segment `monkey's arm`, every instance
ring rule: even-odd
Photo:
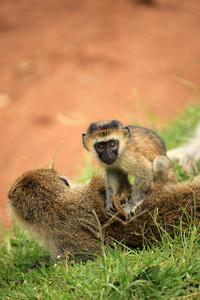
[[[113,202],[113,195],[115,195],[125,188],[126,189],[129,185],[127,175],[120,170],[107,169],[106,172],[106,200],[105,209],[107,213],[112,214],[116,212],[116,209]]]
[[[113,200],[113,194],[116,194],[118,191],[119,187],[119,183],[117,173],[115,170],[111,170],[107,169],[106,172],[106,199],[105,208],[106,212],[112,214],[115,212],[116,212],[116,208],[114,207]]]

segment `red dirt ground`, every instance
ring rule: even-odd
[[[78,168],[84,161],[84,151],[81,142],[81,134],[92,121],[116,118],[127,124],[131,122],[131,118],[147,127],[152,125],[152,120],[156,127],[169,120],[190,101],[195,102],[195,86],[181,83],[172,75],[180,71],[179,76],[199,86],[200,72],[200,61],[196,59],[200,56],[200,1],[190,0],[158,0],[148,5],[132,0],[81,0],[42,0],[0,1],[0,131],[1,137],[0,160],[0,219],[7,228],[11,224],[6,213],[7,194],[16,177],[33,168],[40,168],[51,160],[59,143],[62,141],[62,146],[56,158],[56,169],[71,177],[78,174]]]

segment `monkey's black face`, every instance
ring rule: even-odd
[[[99,142],[94,144],[94,147],[101,161],[106,164],[109,165],[113,164],[116,160],[118,155],[119,143],[119,141],[117,140],[108,140],[110,141],[103,142]]]

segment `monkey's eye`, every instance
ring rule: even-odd
[[[94,146],[95,149],[98,155],[102,154],[105,150],[106,146],[106,143],[104,142],[97,142],[99,143],[95,143]]]
[[[97,143],[97,147],[99,150],[103,150],[105,147],[105,145],[103,143],[99,143],[98,145]]]
[[[119,141],[115,140],[111,140],[109,143],[109,147],[113,150],[118,150],[119,146]]]
[[[114,148],[116,144],[113,140],[112,142],[109,143],[110,148]]]
[[[64,176],[60,176],[60,180],[62,180],[65,184],[66,186],[70,187],[66,177]]]

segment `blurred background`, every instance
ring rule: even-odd
[[[8,0],[0,2],[0,171],[0,220],[6,228],[11,225],[6,212],[7,194],[15,179],[28,170],[42,167],[50,162],[58,146],[62,143],[55,162],[56,169],[72,178],[79,173],[80,166],[83,165],[86,151],[82,148],[81,135],[91,122],[107,119],[118,119],[126,124],[136,124],[161,129],[163,125],[174,118],[179,111],[184,109],[187,103],[195,103],[198,99],[200,76],[200,1],[166,0],[103,0],[99,1],[95,0],[28,0]]]

